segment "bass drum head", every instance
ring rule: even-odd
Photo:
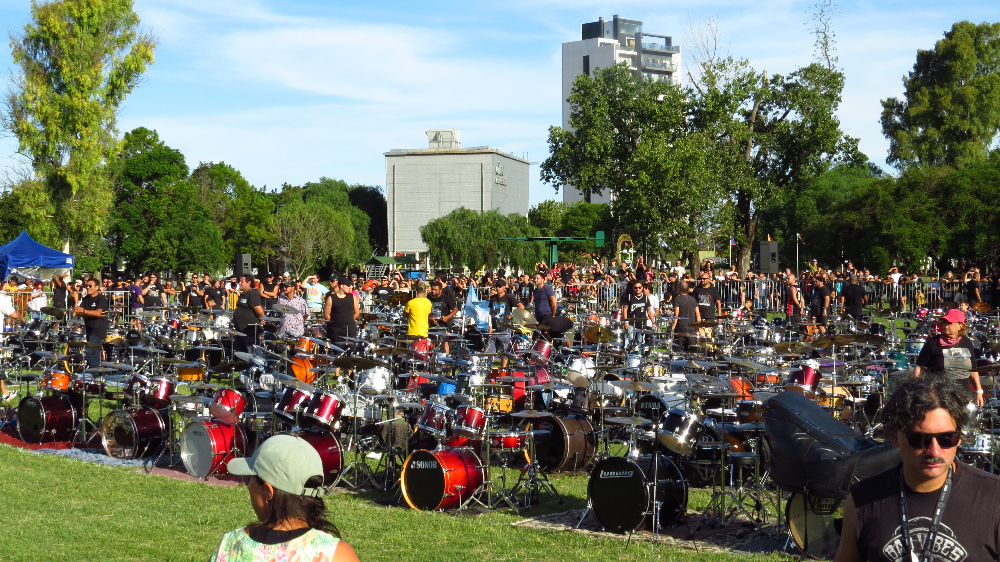
[[[582,469],[590,463],[596,453],[597,439],[590,421],[582,417],[553,417],[537,419],[532,429],[550,432],[548,434],[536,435],[535,452],[539,466],[546,471],[569,471]]]
[[[109,413],[104,419],[101,427],[102,443],[105,450],[110,457],[118,459],[136,459],[160,451],[166,432],[166,427],[162,418],[157,411],[151,408],[132,408],[124,410],[116,410]]]
[[[24,397],[18,405],[17,422],[18,433],[22,441],[36,444],[41,443],[47,438],[53,441],[60,441],[69,440],[76,428],[77,414],[69,397],[63,394],[56,394],[51,396],[40,398],[29,396]]]
[[[595,516],[604,528],[614,533],[627,533],[642,527],[652,528],[653,500],[649,483],[654,479],[653,456],[646,456],[631,460],[619,457],[610,457],[595,465],[588,484],[588,497]],[[656,479],[659,483],[656,492],[656,501],[659,505],[659,524],[661,528],[673,525],[685,514],[687,505],[688,490],[680,471],[674,462],[665,456],[659,456],[659,466],[656,470]]]
[[[793,493],[786,503],[786,516],[791,535],[797,547],[810,558],[824,560],[831,560],[835,557],[840,541],[843,519],[830,514],[835,499],[810,496],[800,493]]]
[[[422,510],[436,510],[440,504],[445,493],[445,474],[438,460],[431,451],[419,450],[413,452],[405,461],[401,477],[401,485],[403,497],[413,509]]]

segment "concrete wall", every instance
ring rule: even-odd
[[[495,208],[506,214],[513,213],[526,214],[529,208],[528,187],[529,164],[525,161],[507,156],[493,150],[447,151],[416,150],[386,154],[386,191],[390,254],[396,252],[427,251],[426,245],[421,241],[419,229],[431,220],[441,217],[460,207],[476,210],[490,210]]]

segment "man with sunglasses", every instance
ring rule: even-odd
[[[945,377],[921,377],[908,379],[889,399],[882,413],[885,430],[894,446],[900,449],[902,464],[855,484],[845,505],[841,539],[835,562],[868,560],[917,562],[998,560],[1000,550],[1000,478],[954,459],[962,437],[961,429],[968,423],[971,394],[965,387]]]
[[[95,368],[100,367],[102,350],[100,344],[103,344],[107,336],[108,328],[108,319],[102,315],[109,309],[109,303],[107,297],[101,292],[99,284],[94,278],[90,277],[85,280],[86,294],[80,301],[79,305],[74,308],[74,314],[84,318],[84,325],[88,344],[99,344],[95,346],[88,345],[85,349],[87,368]]]

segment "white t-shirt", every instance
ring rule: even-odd
[[[7,317],[17,311],[9,294],[5,292],[0,292],[0,330],[4,330],[4,324]]]
[[[682,278],[686,270],[684,266],[678,265],[679,266],[674,266],[670,271],[674,271],[679,279]]]

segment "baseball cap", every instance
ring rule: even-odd
[[[281,433],[270,438],[260,445],[251,457],[234,458],[228,462],[228,473],[243,476],[255,475],[275,488],[294,495],[306,495],[316,497],[323,495],[325,491],[323,487],[308,488],[304,485],[311,477],[323,475],[322,461],[317,451],[306,441],[300,437]]]
[[[966,318],[965,314],[961,311],[953,308],[948,311],[941,319],[949,323],[962,323],[966,322]]]

